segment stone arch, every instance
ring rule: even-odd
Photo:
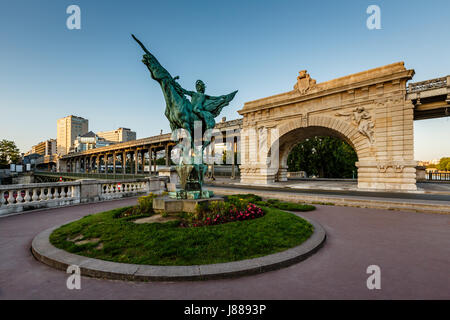
[[[405,93],[406,83],[414,75],[414,70],[406,70],[403,61],[320,83],[314,81],[302,70],[293,90],[253,101],[246,102],[239,112],[243,117],[243,130],[253,131],[263,129],[253,142],[248,136],[241,140],[243,154],[241,167],[241,182],[249,184],[259,183],[266,184],[274,182],[279,175],[280,163],[279,153],[271,152],[273,145],[267,140],[280,142],[282,149],[281,163],[285,162],[286,154],[291,146],[288,141],[295,138],[295,133],[300,134],[316,131],[337,136],[348,142],[356,151],[358,158],[358,188],[386,190],[416,190],[416,167],[417,163],[414,159],[413,146],[413,131],[414,107]],[[279,129],[278,133],[270,130]],[[252,159],[256,154],[257,160]]]
[[[367,137],[363,136],[354,125],[345,121],[335,118],[327,116],[311,116],[307,123],[297,120],[291,120],[278,126],[278,141],[277,141],[279,153],[278,158],[278,171],[276,175],[276,180],[281,181],[287,180],[286,176],[287,172],[287,159],[289,154],[296,145],[306,139],[321,135],[326,136],[330,136],[338,138],[348,143],[355,151],[359,160],[364,159],[369,157],[369,151],[370,147]],[[273,151],[273,144],[270,149],[270,155]]]

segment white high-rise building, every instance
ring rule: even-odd
[[[74,143],[75,139],[79,136],[85,135],[88,131],[88,120],[81,117],[71,115],[57,120],[57,154],[61,156],[67,154]]]

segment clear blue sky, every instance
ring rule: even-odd
[[[405,66],[416,70],[414,82],[450,74],[450,4],[449,0],[421,1],[268,1],[255,0],[203,1],[130,1],[0,0],[0,138],[14,140],[23,153],[39,141],[56,137],[56,119],[72,114],[88,118],[90,131],[111,130],[121,126],[135,130],[140,138],[169,131],[169,124],[163,114],[165,105],[160,88],[141,62],[142,51],[130,37],[130,33],[135,33],[173,75],[181,75],[180,84],[192,90],[196,79],[205,80],[208,94],[219,95],[238,89],[238,95],[222,114],[229,119],[239,118],[237,112],[247,101],[291,90],[300,69],[305,69],[319,82],[399,61],[405,61]],[[415,159],[432,159],[450,155],[450,118],[415,122]],[[367,30],[366,25],[366,9],[371,3],[381,6],[382,30]],[[66,25],[66,7],[75,3],[81,7],[81,30],[67,30]]]

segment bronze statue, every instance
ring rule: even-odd
[[[170,123],[171,130],[182,128],[188,131],[193,138],[194,128],[194,121],[201,121],[203,125],[202,133],[208,129],[214,128],[215,124],[214,118],[218,116],[223,108],[229,104],[237,92],[237,90],[229,94],[216,97],[205,94],[205,85],[202,80],[197,80],[196,85],[197,92],[185,90],[176,81],[179,77],[173,77],[145,47],[133,34],[133,39],[141,46],[145,53],[142,61],[150,71],[151,77],[159,83],[162,89],[166,103],[166,107],[165,114]],[[190,102],[185,96],[187,95],[191,97]]]
[[[133,38],[141,47],[145,53],[142,61],[150,71],[151,77],[159,83],[163,92],[166,103],[165,114],[170,123],[171,130],[184,129],[190,134],[191,150],[196,151],[194,139],[194,127],[198,121],[202,123],[201,130],[202,138],[208,129],[213,129],[215,125],[214,118],[218,116],[223,108],[228,105],[238,91],[225,95],[219,96],[210,96],[205,94],[205,85],[203,81],[199,80],[196,81],[196,92],[186,90],[176,81],[179,77],[173,77],[132,33]],[[194,156],[177,165],[177,170],[181,181],[182,189],[176,196],[182,198],[186,198],[189,191],[198,191],[202,198],[202,189],[203,179],[208,167],[202,163],[194,163]],[[197,158],[203,159],[203,151],[210,141],[203,141],[200,153]],[[190,96],[191,100],[187,100],[186,96]]]

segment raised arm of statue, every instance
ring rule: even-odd
[[[176,89],[180,94],[183,94],[188,95],[192,97],[195,93],[195,92],[187,90],[181,87],[181,86],[178,82],[174,81]]]
[[[139,44],[144,51],[146,53],[143,55],[143,59],[142,62],[146,65],[150,72],[153,79],[159,82],[163,80],[173,81],[173,79],[169,72],[162,66],[153,54],[151,54],[147,48],[132,34],[133,39]]]

